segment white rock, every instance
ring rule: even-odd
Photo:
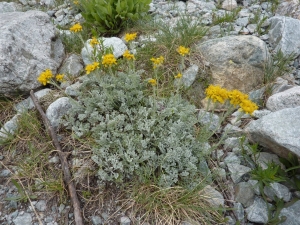
[[[230,11],[236,8],[237,7],[237,3],[236,0],[224,0],[221,7],[222,7],[222,9],[228,10]]]

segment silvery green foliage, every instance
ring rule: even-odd
[[[166,187],[174,185],[180,181],[190,183],[199,172],[199,164],[201,152],[200,145],[195,137],[195,125],[197,121],[195,113],[195,107],[184,100],[179,96],[173,96],[169,98],[157,100],[144,94],[145,87],[139,76],[120,73],[116,77],[104,76],[100,78],[90,77],[83,85],[76,104],[74,100],[72,109],[67,119],[69,126],[77,136],[82,137],[90,135],[95,141],[92,158],[99,166],[98,174],[101,180],[119,182],[137,178],[142,180],[156,177],[159,185]]]

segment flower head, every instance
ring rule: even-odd
[[[62,82],[64,81],[64,74],[57,74],[55,78],[56,78],[57,81]]]
[[[161,65],[164,61],[164,57],[162,56],[161,56],[157,58],[153,58],[149,59],[153,62],[153,67],[154,69]]]
[[[129,42],[135,39],[137,35],[137,33],[126,33],[125,36],[125,38],[124,38],[126,42]]]
[[[149,79],[148,82],[149,83],[153,86],[155,86],[157,83],[156,79]]]
[[[132,60],[130,59],[134,60],[135,60],[135,59],[134,55],[129,52],[129,50],[126,50],[123,55],[123,57],[129,60]]]
[[[177,51],[181,56],[185,56],[185,55],[189,54],[190,50],[189,48],[186,48],[182,46],[179,46],[177,50]]]
[[[226,89],[222,88],[219,86],[209,85],[205,92],[207,97],[208,98],[212,99],[213,102],[219,102],[223,104],[228,98],[228,91]]]
[[[258,107],[255,103],[248,99],[243,100],[240,104],[240,108],[241,106],[240,110],[244,111],[247,114],[251,114],[251,116],[253,112],[258,109]]]
[[[86,70],[86,74],[90,74],[90,73],[98,68],[99,68],[99,62],[93,62],[92,64],[88,64],[85,69]]]
[[[182,74],[180,73],[179,73],[175,76],[174,77],[175,79],[179,79],[182,78]]]
[[[76,0],[72,2],[75,4],[76,5],[80,4],[79,3],[79,1]]]
[[[78,32],[82,31],[82,25],[81,27],[80,23],[77,23],[73,25],[70,29],[70,31],[74,32]]]
[[[116,65],[117,64],[116,59],[113,54],[107,54],[103,56],[102,59],[102,65],[105,67],[109,67],[113,65],[114,64]]]
[[[233,90],[229,92],[228,95],[230,101],[230,105],[231,104],[235,106],[239,105],[241,102],[248,99],[248,95],[243,93],[238,90]]]
[[[37,79],[41,84],[46,85],[48,83],[50,83],[51,78],[52,80],[53,75],[51,70],[49,69],[45,69],[47,70],[43,71]]]
[[[92,38],[89,43],[93,48],[94,46],[99,44],[99,42],[96,37],[92,37]]]

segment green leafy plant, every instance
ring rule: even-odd
[[[212,16],[212,24],[215,25],[227,23],[234,22],[237,17],[239,12],[240,12],[241,8],[242,7],[237,7],[239,8],[234,9],[230,12],[225,11],[224,15],[216,15],[216,13],[213,13]]]
[[[115,34],[119,32],[124,26],[127,22],[131,21],[135,21],[148,11],[151,0],[79,0],[79,6],[82,11],[82,15],[86,22],[87,26],[95,28],[98,32],[103,33]]]
[[[123,182],[127,180],[138,179],[143,182],[150,177],[155,177],[160,186],[171,186],[181,181],[191,185],[193,182],[197,182],[196,175],[200,174],[199,161],[201,154],[201,144],[197,141],[194,127],[197,123],[195,107],[177,95],[166,99],[157,99],[144,95],[145,84],[140,79],[139,75],[119,73],[115,76],[103,76],[99,78],[92,76],[83,84],[78,100],[73,106],[67,120],[74,133],[79,137],[90,136],[94,138],[93,153],[92,159],[99,165],[98,176],[104,181]]]

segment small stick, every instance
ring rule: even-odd
[[[64,176],[63,180],[68,187],[69,192],[74,211],[75,224],[78,225],[83,225],[82,212],[81,213],[80,203],[77,196],[76,191],[76,189],[72,180],[71,174],[69,169],[68,164],[65,153],[63,153],[56,134],[47,117],[40,105],[37,98],[35,96],[33,90],[30,90],[30,95],[36,108],[39,112],[42,117],[44,123],[52,139],[52,141],[58,152],[61,163]]]

